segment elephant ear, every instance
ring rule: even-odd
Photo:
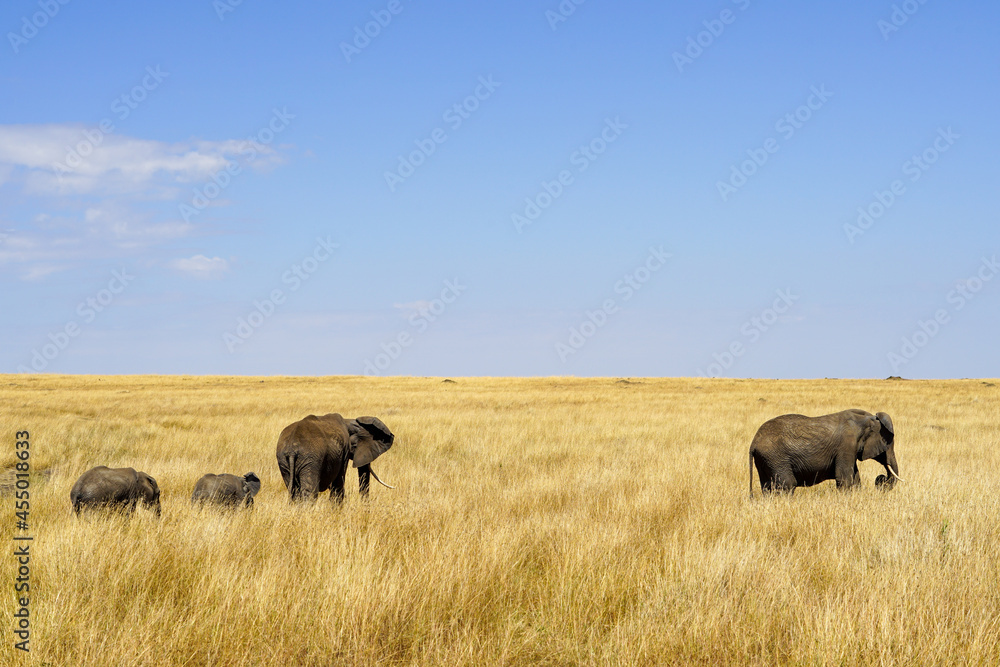
[[[883,425],[879,419],[870,416],[865,422],[862,427],[861,440],[859,450],[860,455],[858,458],[862,460],[870,459],[885,452],[887,448],[887,443],[886,439],[883,435]]]
[[[146,473],[143,472],[139,475],[142,475],[143,479],[148,482],[154,492],[155,497],[159,498],[160,490],[156,481],[153,477]]]
[[[879,412],[876,416],[881,425],[883,438],[888,442],[892,442],[894,435],[894,429],[892,421],[889,415],[884,412]]]
[[[353,453],[353,467],[358,468],[369,464],[376,458],[390,448],[394,440],[394,435],[382,421],[374,417],[366,416],[347,421],[348,430],[350,434]]]
[[[253,472],[249,472],[243,476],[245,493],[252,499],[259,491],[261,487],[261,483],[257,475]]]

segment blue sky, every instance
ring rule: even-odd
[[[995,342],[1000,325],[1000,232],[996,226],[1000,50],[995,37],[1000,7],[990,2],[645,2],[384,2],[268,4],[255,1],[94,3],[15,0],[0,10],[0,275],[6,316],[0,324],[0,372],[108,373],[832,377],[1000,377]]]

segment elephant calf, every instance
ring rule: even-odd
[[[818,417],[810,417],[794,414],[779,416],[764,423],[755,434],[749,451],[751,498],[753,469],[756,465],[762,492],[787,491],[794,493],[795,487],[812,485],[835,478],[838,488],[845,489],[856,485],[859,480],[857,461],[872,459],[884,466],[887,475],[880,475],[876,482],[879,488],[891,488],[899,478],[899,470],[894,451],[894,431],[891,417],[883,411],[873,415],[858,408]]]
[[[132,513],[140,500],[144,506],[153,508],[158,517],[161,513],[160,490],[156,481],[149,474],[130,468],[120,468],[114,469],[99,465],[82,474],[71,489],[71,500],[74,512],[79,514],[82,509],[117,509]]]
[[[241,477],[230,474],[206,474],[196,482],[191,502],[203,504],[207,502],[223,506],[235,508],[241,506],[252,507],[255,495],[260,491],[261,482],[255,473],[250,472]]]

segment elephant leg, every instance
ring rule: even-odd
[[[842,489],[848,489],[853,487],[859,480],[859,472],[857,468],[856,461],[851,460],[847,461],[837,461],[835,468],[835,475],[837,488]]]
[[[320,478],[319,471],[313,466],[303,466],[303,468],[296,471],[298,475],[298,482],[297,489],[299,492],[298,498],[312,502],[316,500],[319,494],[320,482]]]
[[[358,468],[359,492],[362,498],[367,498],[369,493],[370,473],[371,469],[369,465],[365,465]]]
[[[771,486],[770,491],[775,492],[787,493],[793,495],[797,485],[796,480],[790,469],[776,471],[771,480]]]
[[[340,505],[344,502],[345,498],[345,490],[343,485],[334,485],[331,489],[330,497],[333,504]]]
[[[345,488],[346,466],[341,466],[336,471],[333,477],[330,494],[331,502],[338,505],[342,504],[345,498]]]
[[[290,473],[287,467],[282,465],[281,459],[279,459],[279,469],[282,479],[287,491],[291,494],[291,482]]]
[[[793,494],[797,483],[793,473],[789,465],[773,464],[763,458],[759,458],[755,457],[755,463],[761,484],[761,489],[763,493],[786,492]]]

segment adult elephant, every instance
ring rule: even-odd
[[[146,473],[130,468],[109,468],[105,466],[97,466],[83,473],[74,484],[70,493],[73,510],[78,514],[84,509],[110,508],[123,510],[129,513],[133,512],[140,501],[146,506],[152,508],[159,517],[161,511],[160,490],[155,479]]]
[[[385,424],[375,417],[362,417],[346,420],[337,412],[320,417],[310,415],[284,428],[279,436],[276,454],[281,475],[293,501],[303,499],[315,500],[319,493],[330,489],[331,501],[343,502],[345,478],[349,460],[358,469],[360,494],[365,498],[369,491],[369,475],[388,488],[394,488],[381,481],[371,468],[371,462],[391,447],[395,437]]]
[[[752,468],[756,465],[762,492],[789,491],[793,493],[796,487],[813,485],[834,478],[839,489],[847,489],[859,483],[857,461],[872,459],[884,466],[888,474],[877,479],[875,485],[892,487],[899,478],[899,469],[894,450],[894,431],[891,417],[883,411],[874,415],[863,410],[853,409],[818,417],[808,417],[796,414],[783,415],[765,422],[757,431],[750,448],[750,494],[752,498]]]
[[[261,483],[256,473],[250,472],[241,477],[230,474],[206,474],[197,481],[192,496],[192,502],[203,504],[207,502],[227,507],[235,508],[241,506],[252,507],[255,496],[261,488]]]

